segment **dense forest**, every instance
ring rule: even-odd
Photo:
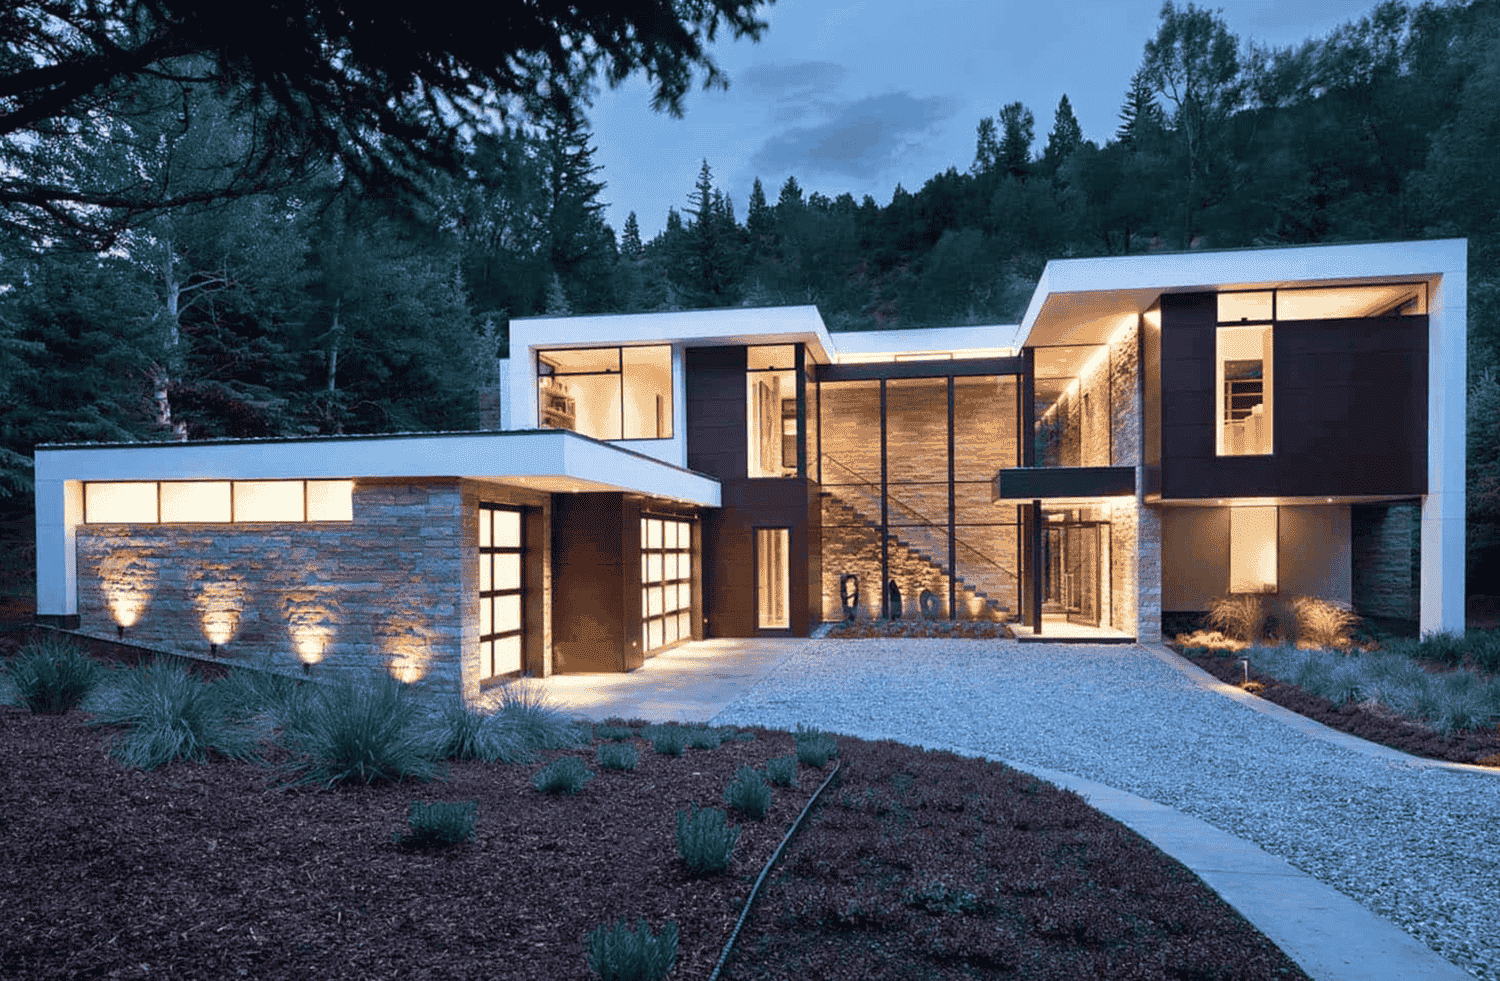
[[[234,183],[245,158],[225,151],[257,139],[213,87],[165,87],[159,99],[142,80],[139,110],[109,122],[134,150],[129,155],[93,150],[89,167],[123,170],[185,202],[83,242],[32,228],[13,207],[0,237],[0,501],[22,511],[30,504],[30,448],[45,441],[144,440],[474,428],[480,388],[491,381],[510,317],[815,302],[831,330],[1016,322],[1047,259],[1176,250],[1465,236],[1469,239],[1470,537],[1476,549],[1499,540],[1500,514],[1500,197],[1500,1],[1409,4],[1392,0],[1324,37],[1276,50],[1234,36],[1212,11],[1168,3],[1119,108],[1119,130],[1101,146],[1084,139],[1066,95],[1040,127],[1033,109],[1016,101],[977,121],[973,161],[879,201],[805,191],[793,177],[772,192],[757,182],[740,218],[707,162],[658,236],[643,242],[634,213],[617,232],[602,220],[605,179],[596,163],[584,100],[467,137],[457,167],[434,170],[413,193],[379,194],[380,183],[333,154],[264,177],[284,163],[261,159],[257,188],[225,197],[203,190]]]

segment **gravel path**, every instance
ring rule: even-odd
[[[1500,777],[1378,760],[1304,735],[1268,716],[1200,687],[1149,652],[1134,645],[1063,646],[935,640],[823,641],[805,645],[712,720],[712,724],[755,724],[792,729],[798,722],[854,736],[951,745],[1005,760],[1053,768],[1166,804],[1257,844],[1401,927],[1446,958],[1486,981],[1500,980]]]

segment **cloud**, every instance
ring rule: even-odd
[[[832,95],[849,72],[844,66],[825,61],[807,61],[785,64],[755,65],[734,77],[733,86],[753,104],[768,107],[771,123],[788,125],[813,115],[825,114],[837,108],[838,102]]]
[[[829,118],[814,125],[795,127],[767,139],[751,158],[752,165],[760,171],[777,173],[785,171],[814,172],[865,179],[872,178],[896,162],[905,152],[930,137],[938,126],[957,112],[957,100],[946,97],[918,98],[903,91],[854,100],[828,103],[823,114]]]

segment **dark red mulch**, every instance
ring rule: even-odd
[[[1127,828],[1087,806],[1082,798],[1000,765],[888,742],[839,739],[843,768],[769,879],[723,976],[727,980],[903,978],[931,981],[980,977],[1022,977],[1036,981],[1212,978],[1221,981],[1307,978],[1301,969],[1181,866]]]
[[[1383,706],[1377,710],[1355,703],[1336,705],[1329,700],[1310,694],[1299,687],[1256,671],[1252,665],[1249,679],[1264,686],[1257,694],[1262,698],[1335,729],[1421,757],[1452,762],[1472,763],[1500,752],[1500,734],[1489,730],[1443,735],[1425,723],[1404,718]],[[1183,654],[1187,659],[1225,683],[1243,685],[1245,674],[1238,656]]]

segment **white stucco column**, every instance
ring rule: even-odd
[[[74,480],[44,479],[39,472],[35,485],[37,589],[37,615],[42,616],[69,616],[78,614],[76,554],[76,530],[83,517],[82,482]]]
[[[1429,299],[1428,492],[1422,501],[1421,536],[1420,632],[1424,636],[1438,631],[1465,632],[1466,406],[1467,389],[1466,246],[1453,249],[1456,260],[1431,289]]]

